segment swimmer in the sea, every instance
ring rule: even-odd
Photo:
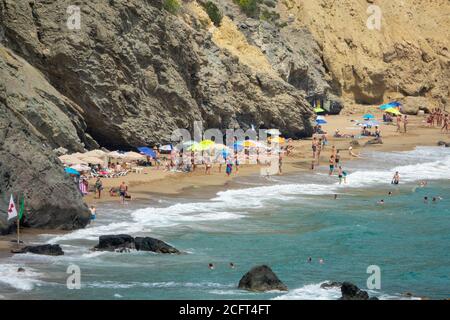
[[[393,194],[390,190],[388,193],[389,196],[392,196]]]
[[[214,270],[215,267],[213,263],[209,263],[208,267],[210,270]]]
[[[385,203],[385,201],[383,200],[381,200],[377,203],[380,205],[384,205]]]
[[[424,203],[428,203],[428,198],[426,195],[424,198]]]
[[[234,263],[230,262],[230,264],[229,264],[231,269],[234,269],[235,267]]]

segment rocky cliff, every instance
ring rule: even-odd
[[[65,174],[61,164],[52,151],[52,147],[61,146],[74,150],[84,150],[80,137],[86,125],[80,118],[80,112],[72,102],[57,92],[35,68],[6,48],[0,46],[0,116],[0,234],[10,229],[6,219],[6,211],[10,194],[14,194],[16,198],[24,196],[26,204],[26,209],[22,225],[40,228],[51,228],[70,229],[84,227],[90,220],[90,214],[87,206],[83,204],[81,196],[72,180]]]
[[[5,202],[8,193],[26,188],[31,205],[26,220],[29,226],[74,228],[86,225],[86,209],[73,184],[65,175],[51,150],[61,145],[72,152],[101,147],[128,148],[168,141],[173,130],[179,128],[192,129],[194,121],[202,121],[205,128],[260,128],[277,127],[287,137],[305,137],[311,134],[312,106],[318,104],[333,113],[356,103],[371,104],[406,96],[421,97],[441,106],[447,104],[449,86],[448,1],[437,0],[425,5],[421,1],[329,0],[90,0],[0,0],[0,105],[2,109],[0,134],[5,137],[0,143],[0,201]],[[380,31],[367,29],[367,8],[374,4],[381,6],[383,18]]]
[[[448,106],[450,77],[450,2],[446,0],[424,1],[407,0],[399,1],[364,0],[279,0],[278,9],[283,19],[294,18],[297,28],[308,28],[320,46],[325,66],[329,71],[344,100],[349,104],[378,104],[390,99],[400,99],[404,97],[425,97],[434,108]],[[380,24],[376,25],[378,17]]]

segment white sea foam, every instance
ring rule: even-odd
[[[181,225],[189,225],[193,227],[200,227],[200,222],[233,220],[240,219],[269,204],[290,201],[294,198],[301,201],[302,196],[310,196],[339,193],[342,188],[351,189],[360,189],[383,184],[388,186],[395,171],[399,171],[402,182],[412,182],[418,180],[427,180],[450,179],[450,150],[443,148],[419,148],[409,152],[385,153],[377,153],[377,158],[364,164],[374,169],[369,169],[350,171],[347,179],[349,184],[341,185],[336,182],[331,184],[309,183],[288,183],[257,187],[229,190],[217,193],[216,197],[207,201],[179,203],[165,207],[152,207],[140,209],[131,213],[129,220],[91,227],[64,235],[51,238],[49,242],[54,243],[66,240],[78,239],[97,240],[100,235],[123,233],[132,234],[152,231],[156,228],[166,228]]]
[[[91,288],[121,289],[138,288],[136,287],[149,288],[174,288],[178,287],[191,288],[203,288],[207,289],[209,288],[220,289],[224,289],[231,288],[235,285],[231,284],[223,284],[211,282],[201,282],[197,283],[187,282],[176,282],[172,281],[166,282],[132,282],[124,283],[112,281],[102,281],[100,282],[93,282],[86,284],[86,287]]]
[[[319,286],[323,283],[316,284],[309,284],[297,289],[291,290],[287,293],[273,298],[273,300],[336,300],[341,297],[341,293],[340,288],[323,289]]]
[[[0,264],[0,284],[4,284],[15,289],[20,290],[28,291],[33,289],[37,285],[39,285],[43,282],[38,278],[42,277],[42,274],[37,272],[33,269],[26,267],[24,272],[19,272],[17,271],[20,265],[14,264]]]

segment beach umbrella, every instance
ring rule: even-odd
[[[95,150],[89,151],[83,154],[83,157],[88,157],[105,158],[107,155],[107,153],[102,150],[96,149],[98,150]]]
[[[138,147],[137,149],[143,154],[152,158],[156,158],[156,152],[150,148],[148,147]]]
[[[199,146],[202,151],[203,150],[209,150],[213,148],[215,144],[215,142],[211,140],[204,140],[199,143]]]
[[[173,148],[172,144],[166,144],[168,145],[164,145],[159,148],[159,150],[164,151],[172,151],[173,149]]]
[[[80,175],[80,173],[76,170],[72,168],[66,168],[64,169],[66,173],[73,175]]]
[[[264,131],[267,133],[265,134],[274,135],[281,135],[281,132],[277,129],[271,129]]]
[[[131,151],[126,153],[125,152],[124,160],[129,161],[134,161],[145,160],[147,156]]]
[[[322,119],[318,119],[317,121],[316,119],[316,124],[319,125],[327,124],[327,121]]]
[[[122,159],[124,157],[124,153],[121,153],[117,151],[112,151],[114,152],[109,152],[107,155],[108,157],[116,159]]]
[[[317,107],[312,110],[316,113],[321,113],[326,111],[320,107]]]
[[[383,110],[387,113],[390,113],[394,115],[401,115],[401,113],[398,109],[392,108],[388,108],[390,109]]]
[[[375,118],[374,115],[370,114],[365,114],[363,117],[363,119],[374,119]]]
[[[61,161],[61,162],[67,165],[83,164],[87,164],[87,162],[76,157],[72,155],[64,155],[59,157],[59,158]]]
[[[101,159],[100,159],[96,157],[82,157],[81,160],[82,160],[86,163],[91,164],[102,164],[106,161]]]
[[[73,169],[79,172],[82,172],[89,171],[92,169],[88,166],[80,164],[77,164],[69,167],[71,168],[69,169]]]
[[[391,108],[396,108],[401,106],[401,103],[397,102],[389,102],[391,103],[384,104],[379,107],[379,109],[384,110]]]
[[[244,147],[257,147],[257,142],[252,140],[246,140],[241,143]]]
[[[187,148],[188,151],[192,151],[196,152],[198,151],[202,151],[204,150],[202,146],[198,143],[196,143]]]
[[[233,148],[235,152],[238,152],[243,150],[244,148],[244,146],[238,142],[236,142],[233,144]]]
[[[269,138],[269,142],[271,143],[284,144],[285,142],[285,138],[281,137],[277,137],[273,138]]]

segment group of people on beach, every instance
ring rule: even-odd
[[[436,127],[441,128],[441,132],[446,133],[450,132],[449,131],[449,123],[450,117],[449,119],[449,114],[445,112],[441,109],[440,108],[436,108],[432,110],[427,118],[427,122],[428,126],[433,127],[438,126]]]

